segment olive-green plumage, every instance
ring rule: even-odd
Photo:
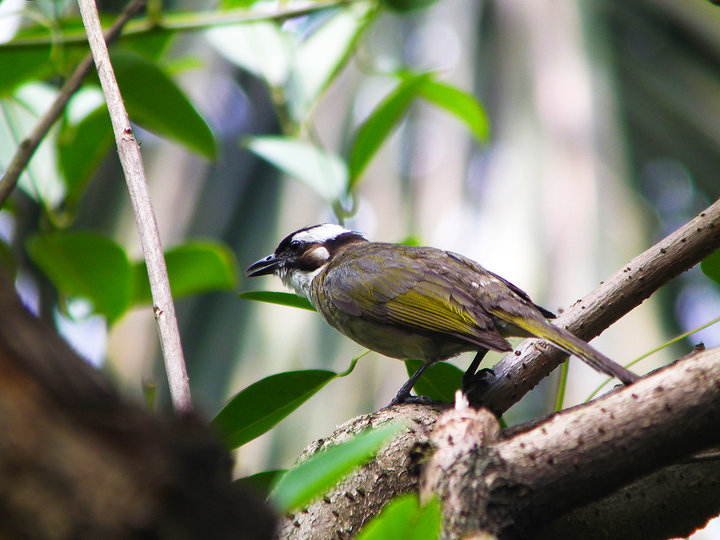
[[[349,245],[340,255],[334,256],[312,283],[311,300],[330,325],[364,346],[388,356],[399,358],[416,358],[432,362],[481,348],[497,351],[509,351],[513,349],[505,337],[539,337],[548,340],[566,352],[577,355],[598,369],[607,372],[610,364],[613,375],[629,384],[635,376],[568,332],[553,325],[545,319],[553,315],[533,303],[525,292],[471,260],[457,254],[433,248],[362,242]]]

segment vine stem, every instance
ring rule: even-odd
[[[144,257],[146,262],[152,295],[154,312],[157,323],[173,405],[177,411],[192,411],[192,404],[188,377],[183,355],[179,331],[169,284],[160,236],[146,181],[140,147],[134,135],[111,64],[96,5],[94,0],[78,0],[79,8],[110,115],[119,155],[129,192]]]

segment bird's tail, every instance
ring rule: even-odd
[[[615,362],[595,349],[587,343],[569,332],[542,319],[530,319],[512,315],[505,312],[492,314],[516,326],[534,336],[551,342],[558,348],[567,353],[576,356],[598,371],[617,378],[626,385],[636,381],[639,377],[621,365]]]

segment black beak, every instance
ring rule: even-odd
[[[246,271],[246,277],[256,277],[266,275],[274,274],[276,270],[280,267],[282,260],[275,257],[274,254],[272,254],[252,264]]]

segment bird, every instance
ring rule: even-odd
[[[277,275],[286,287],[310,302],[330,326],[366,348],[392,358],[423,360],[421,366],[400,389],[390,405],[410,401],[412,388],[428,366],[464,352],[475,351],[475,356],[463,377],[463,390],[487,375],[487,370],[476,371],[487,350],[506,352],[513,350],[507,337],[535,337],[548,341],[567,354],[576,356],[598,371],[617,378],[627,386],[639,377],[601,353],[581,339],[547,320],[556,317],[553,313],[535,304],[523,290],[463,255],[438,248],[369,241],[360,233],[332,223],[324,223],[300,229],[286,236],[272,254],[252,264],[245,272],[248,278],[266,275]]]

